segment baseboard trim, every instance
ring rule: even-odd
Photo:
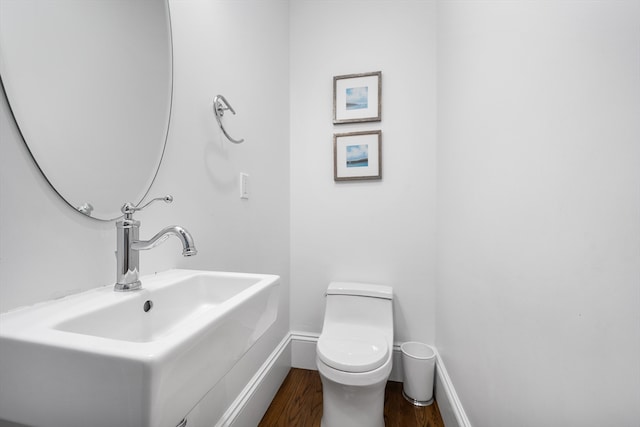
[[[240,427],[257,424],[273,399],[284,379],[291,365],[291,334],[289,333],[283,338],[242,391],[225,412],[215,425],[215,427]],[[285,371],[277,368],[283,365],[287,367]]]
[[[436,398],[440,412],[446,427],[472,427],[470,422],[467,417],[461,402],[458,396],[439,352],[434,348],[436,355],[436,367],[435,390]]]
[[[436,354],[435,394],[441,414],[446,427],[472,427],[468,419],[449,376],[443,361],[436,348],[431,346]],[[291,357],[292,367],[296,368],[317,370],[315,358],[315,348],[320,334],[297,331],[292,331],[290,335],[291,343]],[[403,382],[402,359],[400,344],[395,344],[393,351],[393,366],[389,380]]]
[[[317,370],[315,356],[316,358],[316,347],[319,336],[319,334],[296,331],[291,331],[291,353],[292,367],[296,368],[313,370]]]
[[[242,391],[215,425],[215,427],[239,427],[256,424],[265,412],[287,374],[277,367],[284,366],[305,369],[317,370],[315,358],[315,350],[319,334],[296,331],[292,331],[283,338]],[[468,419],[441,357],[436,348],[432,346],[436,354],[435,394],[442,417],[446,427],[472,427]],[[389,380],[401,382],[403,378],[402,365],[402,353],[399,344],[395,344],[393,351],[393,368]]]

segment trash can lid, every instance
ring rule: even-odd
[[[435,357],[435,353],[431,347],[423,343],[417,342],[406,342],[401,345],[401,350],[403,354],[414,359],[426,360],[431,359]]]
[[[353,328],[346,328],[338,332],[334,332],[330,334],[321,334],[317,346],[317,354],[321,361],[332,368],[347,372],[359,373],[373,370],[383,365],[387,358],[389,351],[387,342],[383,335],[372,331],[367,331],[357,330]]]

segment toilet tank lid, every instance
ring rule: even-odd
[[[390,286],[370,284],[354,282],[331,282],[328,287],[326,295],[347,295],[358,296],[373,297],[393,300],[393,290]]]

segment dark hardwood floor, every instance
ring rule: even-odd
[[[322,387],[320,377],[317,371],[292,368],[283,383],[263,418],[258,427],[319,427],[322,415]],[[384,414],[386,427],[445,427],[436,403],[427,407],[415,407],[402,397],[402,383],[388,381],[385,391],[385,399]]]

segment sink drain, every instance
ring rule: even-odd
[[[146,300],[143,306],[143,310],[146,312],[150,311],[151,310],[153,306],[153,302],[150,300]]]

